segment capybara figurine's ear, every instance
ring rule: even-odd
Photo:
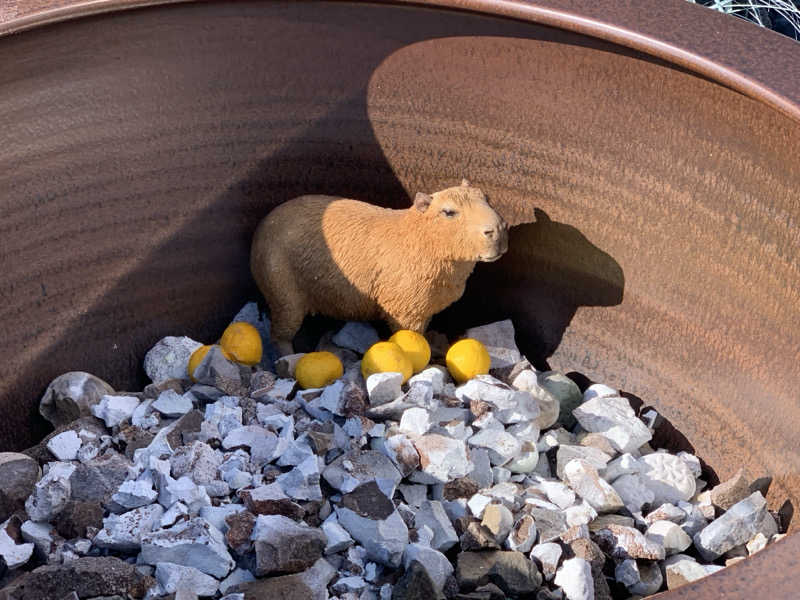
[[[414,204],[415,208],[421,212],[424,212],[430,205],[432,201],[432,197],[430,195],[420,192],[418,192],[415,197]]]
[[[470,184],[468,180],[464,178],[461,182],[461,187],[469,187],[470,185]]]

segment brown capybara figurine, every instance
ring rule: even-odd
[[[464,180],[461,185],[431,194],[418,193],[411,208],[393,210],[350,199],[318,195],[301,196],[276,207],[261,221],[254,235],[251,253],[251,271],[270,308],[273,338],[281,355],[292,353],[292,340],[306,314],[320,314],[340,319],[361,321],[385,319],[393,330],[403,329],[424,332],[432,316],[461,297],[467,280],[477,261],[496,261],[508,248],[508,225],[489,205],[483,192]]]

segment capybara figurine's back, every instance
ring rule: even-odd
[[[431,194],[418,193],[411,208],[399,210],[388,209],[355,200],[319,195],[298,197],[278,206],[263,219],[255,232],[251,253],[251,271],[270,308],[274,340],[281,354],[292,353],[292,340],[306,314],[320,314],[347,320],[368,320],[385,319],[393,330],[406,329],[423,332],[432,316],[459,298],[476,261],[496,261],[507,249],[507,224],[489,205],[484,194],[464,180],[461,185]]]

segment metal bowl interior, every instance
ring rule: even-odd
[[[249,239],[256,224],[273,206],[303,192],[337,194],[403,208],[416,190],[432,191],[469,177],[514,227],[508,254],[498,262],[478,266],[463,299],[437,319],[448,331],[509,316],[515,320],[522,349],[536,362],[618,386],[656,407],[685,435],[687,443],[724,479],[740,467],[771,477],[770,506],[790,510],[800,497],[796,376],[800,353],[799,164],[792,149],[800,148],[799,91],[772,92],[743,65],[735,77],[687,54],[632,38],[628,44],[608,26],[603,40],[587,34],[573,13],[548,12],[538,23],[478,12],[508,10],[475,4],[471,13],[434,7],[348,3],[207,2],[160,6],[59,22],[0,38],[0,238],[3,242],[1,278],[0,450],[19,449],[37,442],[47,429],[37,413],[38,399],[50,379],[67,370],[89,370],[121,390],[142,386],[141,358],[157,338],[174,333],[212,340],[244,301],[257,297],[248,272]],[[792,535],[746,562],[664,596],[672,598],[794,597],[800,539]],[[778,59],[800,73],[800,53]],[[693,33],[712,15],[691,12]]]

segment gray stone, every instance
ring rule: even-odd
[[[535,559],[540,567],[545,580],[550,581],[554,578],[562,555],[562,548],[560,544],[551,542],[537,544],[532,549],[530,555],[530,559]]]
[[[694,558],[683,554],[676,554],[664,560],[664,568],[667,585],[667,588],[671,590],[704,577],[708,574],[704,567],[698,563]]]
[[[554,583],[562,588],[564,595],[567,600],[595,600],[594,579],[592,573],[590,564],[584,559],[576,557],[564,561],[562,565],[558,570],[555,576]]]
[[[485,402],[491,405],[494,415],[501,423],[509,424],[533,421],[538,417],[540,411],[538,403],[530,393],[526,391],[515,390],[489,375],[479,375],[456,389],[456,397],[466,405],[473,401]]]
[[[241,378],[241,371],[239,365],[227,359],[222,352],[220,346],[214,345],[208,352],[200,364],[195,368],[194,377],[197,383],[204,385],[216,387],[231,395],[246,395],[248,391]],[[269,392],[274,392],[274,386]]]
[[[193,409],[193,402],[191,393],[180,395],[171,388],[160,393],[158,399],[151,404],[153,408],[166,417],[171,418],[179,418]]]
[[[76,460],[78,451],[83,443],[76,432],[72,430],[68,430],[56,435],[49,440],[46,445],[47,449],[60,461]]]
[[[538,533],[533,516],[526,514],[522,514],[515,522],[506,540],[506,546],[511,550],[525,553],[531,550],[537,537]]]
[[[615,512],[623,507],[623,501],[611,485],[601,478],[595,468],[586,461],[579,459],[573,459],[564,466],[564,475],[571,488],[599,513]]]
[[[411,562],[409,566],[393,587],[388,584],[384,585],[381,589],[381,600],[443,600],[444,597],[441,592],[436,589],[436,586],[425,568],[420,562],[415,560]]]
[[[568,528],[564,513],[559,510],[550,510],[546,508],[538,507],[534,506],[526,510],[533,516],[537,528],[539,532],[539,539],[540,543],[552,542],[558,539]]]
[[[32,493],[25,503],[25,509],[30,518],[35,521],[50,521],[66,506],[70,499],[72,488],[69,480],[75,470],[75,466],[65,462],[50,463],[49,471],[35,485]]]
[[[449,382],[449,374],[446,368],[439,365],[431,365],[410,378],[408,381],[409,386],[424,382],[430,384],[434,395],[438,396],[442,394],[444,389],[445,384]]]
[[[0,496],[0,519],[4,520],[7,516],[23,507],[25,500],[31,495],[37,482],[41,475],[41,471],[36,460],[24,454],[12,452],[0,452],[0,481],[2,481],[2,492]]]
[[[82,464],[75,465],[75,470],[70,478],[70,482],[72,491],[71,498],[78,501],[93,502],[106,505],[111,501],[112,496],[126,479],[131,462],[122,455],[110,450],[103,454]]]
[[[615,571],[615,579],[624,585],[631,593],[647,596],[654,594],[660,589],[663,582],[663,578],[659,565],[645,562],[638,563],[632,559],[626,559],[617,565]]]
[[[465,333],[465,337],[478,340],[486,347],[491,359],[490,369],[495,369],[513,366],[523,358],[515,344],[515,333],[512,321],[508,319],[481,326],[467,329]]]
[[[5,565],[9,569],[15,569],[22,566],[28,562],[32,555],[35,547],[33,543],[27,543],[17,544],[13,538],[8,534],[5,522],[0,528],[0,557]]]
[[[278,476],[276,481],[290,498],[297,500],[322,500],[323,496],[320,486],[320,479],[319,460],[316,455],[311,455],[291,470]]]
[[[520,552],[510,551],[495,552],[496,560],[488,574],[490,582],[498,586],[504,593],[515,597],[528,595],[536,591],[541,584],[542,578],[535,563]]]
[[[710,500],[713,505],[723,510],[727,510],[732,506],[751,494],[750,487],[751,479],[741,467],[731,478],[715,486],[710,492]]]
[[[465,442],[435,433],[429,433],[413,440],[413,444],[419,456],[421,471],[430,477],[434,482],[445,483],[464,477],[473,469],[473,465],[469,459]]]
[[[76,371],[63,374],[55,378],[48,386],[39,404],[39,413],[55,427],[69,423],[83,416],[88,416],[92,414],[90,410],[93,405],[99,402],[102,396],[114,392],[113,388],[107,383],[101,379],[88,373]]]
[[[371,374],[366,380],[366,384],[370,405],[374,407],[386,404],[398,399],[402,396],[402,392],[401,388],[403,377],[402,373],[390,372]]]
[[[332,342],[336,345],[340,347],[355,351],[360,354],[364,354],[373,344],[377,343],[380,339],[376,331],[370,324],[363,322],[348,322],[332,337]]]
[[[207,444],[196,440],[191,444],[179,447],[170,458],[170,463],[172,476],[178,478],[189,475],[195,483],[203,484],[218,480],[218,471],[223,459],[222,454],[212,448]]]
[[[505,505],[492,503],[486,506],[483,512],[481,525],[490,531],[498,545],[503,545],[511,531],[514,522],[512,513]]]
[[[216,426],[223,439],[232,431],[242,427],[242,409],[238,405],[238,398],[229,396],[224,396],[216,402],[206,405],[205,412],[205,421]]]
[[[558,422],[568,429],[572,429],[576,422],[572,412],[583,400],[580,390],[574,382],[563,374],[553,371],[548,371],[537,374],[537,380],[539,385],[557,399],[559,406],[559,411]],[[541,424],[540,427],[544,428]]]
[[[556,458],[557,464],[556,469],[556,473],[559,479],[564,480],[564,468],[572,459],[582,459],[601,472],[611,459],[611,456],[593,447],[586,447],[577,445],[561,444],[556,452]]]
[[[192,515],[196,515],[202,507],[210,505],[211,501],[204,487],[196,485],[189,476],[184,476],[177,479],[170,478],[163,478],[159,488],[158,500],[163,507],[168,508],[177,502],[181,502],[185,504]]]
[[[248,448],[253,464],[260,466],[271,461],[274,457],[274,452],[278,442],[277,436],[272,432],[258,425],[245,425],[230,430],[221,442],[224,449]]]
[[[432,581],[437,592],[441,592],[444,588],[448,579],[454,572],[453,566],[444,554],[426,545],[418,543],[411,543],[406,548],[403,557],[403,564],[405,569],[409,570],[413,562],[418,562],[424,569]]]
[[[524,369],[510,380],[513,387],[519,390],[529,392],[537,401],[540,411],[539,415],[534,422],[540,429],[546,429],[554,425],[558,419],[560,412],[560,407],[559,400],[549,391],[540,385],[538,375],[533,369]]]
[[[627,558],[653,560],[662,560],[665,556],[665,549],[660,543],[646,537],[635,528],[614,524],[609,524],[605,528],[595,531],[595,540],[604,552],[616,559],[623,560]]]
[[[774,519],[767,509],[766,501],[760,492],[755,492],[746,498],[735,504],[726,512],[708,525],[694,536],[694,544],[704,559],[712,561],[733,548],[746,543],[758,533],[762,533],[768,538],[777,533],[777,526]]]
[[[656,521],[664,520],[673,522],[679,524],[683,523],[687,516],[684,510],[670,503],[665,503],[649,513],[645,518],[645,523],[649,525]]]
[[[368,559],[394,568],[400,564],[404,550],[408,542],[408,528],[393,504],[383,493],[373,481],[362,485],[343,497],[341,505],[335,509],[339,523],[352,537],[366,549]]]
[[[298,523],[287,517],[280,515],[258,515],[252,535],[256,553],[255,575],[259,577],[274,573],[293,573],[302,571],[312,566],[322,555],[326,545],[326,537],[321,530],[310,527],[304,523]]]
[[[33,543],[38,554],[46,557],[53,549],[55,538],[55,534],[54,527],[49,523],[27,520],[21,526],[20,530],[24,541]]]
[[[621,475],[612,484],[613,489],[618,493],[628,511],[632,513],[641,512],[645,506],[652,506],[655,500],[655,494],[638,473]]]
[[[166,594],[176,593],[180,589],[188,589],[200,596],[213,596],[217,592],[219,584],[216,579],[192,567],[166,562],[156,563],[155,574],[156,579]]]
[[[245,506],[238,504],[225,504],[218,506],[205,506],[200,509],[199,516],[210,524],[220,532],[224,534],[227,530],[228,526],[225,519],[232,514],[236,514],[245,510]]]
[[[329,464],[322,473],[322,477],[334,488],[343,493],[349,493],[362,484],[373,480],[387,497],[391,498],[402,477],[399,471],[388,457],[378,452],[369,451],[353,451],[341,456]]]
[[[655,496],[653,505],[659,505],[665,503],[674,503],[689,500],[695,493],[696,487],[694,475],[685,462],[679,457],[665,453],[653,453],[641,457],[638,461],[643,467],[639,474],[646,486],[650,488]]]
[[[429,527],[433,533],[433,538],[430,545],[433,548],[441,552],[445,552],[457,543],[459,539],[440,501],[431,501],[425,500],[421,505],[415,516],[414,523],[415,528],[419,529],[424,526]]]
[[[665,520],[660,520],[652,522],[645,532],[646,537],[662,545],[665,549],[667,555],[679,553],[685,550],[692,544],[692,540],[679,525],[673,522]]]
[[[595,397],[585,402],[573,410],[573,414],[577,420],[586,431],[597,433],[607,438],[611,444],[617,451],[625,453],[634,452],[645,443],[652,439],[652,434],[645,424],[637,418],[627,399],[622,397]]]
[[[275,362],[275,372],[279,378],[289,378],[294,379],[296,366],[299,361],[306,353],[296,353],[294,354],[286,355],[278,358]]]
[[[615,397],[619,396],[618,390],[601,383],[596,383],[589,386],[583,393],[583,401],[586,402],[596,398],[609,397]]]
[[[165,510],[158,504],[154,504],[134,509],[122,514],[111,514],[102,520],[104,527],[96,534],[92,541],[95,546],[125,552],[138,552],[141,546],[141,539],[142,535],[158,528]]]
[[[432,426],[430,413],[426,409],[419,407],[412,407],[405,411],[401,418],[399,426],[399,431],[413,436],[421,436],[428,432]]]
[[[484,429],[479,432],[468,439],[468,444],[472,447],[483,448],[487,450],[492,465],[501,466],[507,463],[520,453],[521,449],[521,444],[515,437],[501,429]]]
[[[168,336],[158,341],[146,354],[144,360],[144,369],[149,378],[156,384],[172,379],[188,379],[188,362],[193,352],[203,345],[185,336],[181,337]]]
[[[132,509],[154,503],[158,496],[158,492],[153,487],[153,481],[146,477],[145,479],[124,481],[120,486],[118,491],[112,496],[112,500],[121,506],[127,509]]]
[[[329,600],[327,585],[338,572],[324,559],[319,559],[311,568],[301,573],[276,577],[265,578],[236,586],[239,590],[244,592],[247,599],[278,599]]]
[[[154,565],[160,562],[171,562],[193,567],[217,578],[225,577],[234,566],[234,562],[227,550],[223,534],[200,516],[190,520],[176,524],[170,529],[154,531],[143,535],[141,539],[141,552],[139,558],[142,563]]]
[[[322,523],[321,528],[326,537],[326,545],[324,551],[326,555],[343,551],[352,546],[354,542],[352,538],[343,527],[339,524],[335,514],[332,514],[326,521]]]
[[[624,475],[638,473],[644,468],[633,455],[629,453],[625,453],[610,461],[605,467],[604,476],[606,480],[612,483],[618,478]]]
[[[166,528],[170,527],[180,520],[187,520],[190,516],[188,507],[182,502],[177,502],[167,509],[169,510],[164,511],[159,521],[160,528]],[[152,508],[157,506],[163,509],[160,505],[153,504]]]
[[[92,405],[90,409],[92,414],[103,421],[110,428],[129,420],[140,403],[140,401],[137,397],[120,395],[104,395],[97,404]]]
[[[256,579],[249,570],[241,568],[236,568],[223,580],[219,584],[219,591],[224,595],[229,589],[244,583],[256,581]],[[244,600],[244,595],[242,599]]]

